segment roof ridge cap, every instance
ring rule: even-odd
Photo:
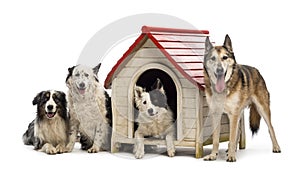
[[[209,31],[207,30],[187,29],[175,28],[159,27],[153,27],[144,25],[141,29],[142,33],[160,32],[164,32],[177,33],[183,33],[200,34],[209,34]]]

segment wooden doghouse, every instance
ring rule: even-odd
[[[156,78],[160,78],[164,86],[167,96],[169,105],[176,115],[176,138],[175,145],[179,147],[195,147],[195,156],[198,158],[203,156],[203,146],[212,143],[211,135],[212,131],[211,124],[208,115],[208,107],[205,99],[203,70],[204,48],[205,37],[209,36],[209,31],[151,27],[143,26],[142,33],[124,54],[112,69],[105,80],[105,88],[112,89],[111,100],[112,98],[113,119],[112,148],[112,152],[118,152],[117,145],[123,143],[134,144],[134,88],[135,84],[139,85],[143,87],[152,85]],[[229,137],[229,121],[227,116],[223,115],[222,120],[220,142],[228,141]],[[244,149],[245,145],[244,120],[242,117],[240,129],[241,128],[239,147]],[[146,140],[143,143],[151,145],[165,145],[165,140]]]

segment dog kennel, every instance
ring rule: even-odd
[[[135,84],[148,88],[152,85],[156,78],[160,78],[166,91],[169,105],[175,114],[176,134],[175,147],[191,147],[195,148],[195,157],[199,158],[203,156],[203,146],[212,143],[212,129],[208,112],[208,107],[205,99],[203,70],[204,48],[205,37],[209,36],[209,31],[203,30],[195,30],[153,27],[143,26],[141,35],[136,40],[123,55],[108,74],[104,84],[105,88],[112,89],[111,97],[113,116],[113,129],[111,142],[112,152],[118,152],[118,144],[134,144],[134,88]],[[226,115],[223,114],[221,128],[220,142],[228,141],[229,137],[229,121]],[[245,148],[245,139],[244,120],[242,117],[240,125],[239,149]],[[165,141],[161,140],[145,139],[145,145],[165,145]]]

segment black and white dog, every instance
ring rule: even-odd
[[[37,94],[33,101],[32,100],[33,105],[37,105],[37,113],[36,117],[29,125],[27,131],[23,135],[23,141],[25,145],[34,145],[34,149],[51,154],[62,153],[66,151],[65,148],[68,142],[69,120],[70,120],[69,116],[67,112],[67,105],[66,96],[64,92],[52,90],[44,91]]]
[[[157,79],[155,83],[154,83],[150,92],[146,92],[142,87],[136,86],[134,90],[134,98],[135,104],[138,110],[138,114],[136,120],[138,124],[137,130],[135,132],[135,141],[134,150],[135,158],[139,159],[144,156],[144,141],[143,143],[145,137],[152,137],[166,140],[167,152],[168,156],[171,157],[175,156],[175,148],[174,141],[175,133],[174,118],[174,114],[167,104],[167,97],[160,79]]]

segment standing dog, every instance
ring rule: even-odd
[[[248,106],[250,107],[250,127],[253,134],[258,132],[261,117],[263,117],[269,129],[270,136],[273,144],[273,152],[277,153],[281,152],[280,148],[277,142],[271,122],[270,101],[270,97],[264,79],[256,68],[249,66],[237,64],[235,58],[232,47],[231,39],[226,35],[223,46],[213,46],[207,36],[205,44],[204,66],[205,68],[204,77],[205,75],[206,96],[209,107],[209,114],[212,115],[214,132],[213,133],[213,149],[211,154],[204,157],[204,160],[215,160],[217,157],[219,144],[220,124],[221,115],[225,112],[228,116],[230,121],[230,132],[227,161],[232,162],[236,161],[236,145],[239,122],[243,109]]]
[[[68,143],[69,119],[67,112],[67,104],[66,100],[65,93],[58,91],[50,90],[48,91],[43,91],[37,94],[33,101],[33,105],[37,105],[37,114],[35,119],[29,124],[28,129],[23,136],[23,140],[24,144],[29,145],[34,145],[34,149],[45,152],[48,154],[52,154],[61,153],[65,152],[65,148]]]
[[[66,84],[68,88],[68,103],[71,119],[70,142],[67,147],[67,149],[72,150],[74,146],[78,132],[80,133],[81,148],[88,151],[90,153],[96,153],[102,150],[108,150],[110,143],[110,124],[109,126],[110,121],[106,116],[111,115],[109,97],[105,90],[99,83],[97,74],[101,65],[101,63],[94,68],[91,68],[86,66],[80,65],[75,66],[68,69],[69,73],[66,79]]]
[[[135,158],[139,159],[144,156],[144,145],[143,141],[145,136],[152,136],[156,138],[166,139],[167,150],[168,156],[172,157],[175,155],[175,151],[174,140],[175,130],[173,118],[173,112],[168,108],[167,103],[167,99],[162,85],[159,79],[158,79],[152,88],[155,88],[150,92],[145,92],[142,87],[136,86],[134,90],[134,98],[136,106],[139,112],[137,117],[138,127],[135,133],[135,143],[134,150]]]

